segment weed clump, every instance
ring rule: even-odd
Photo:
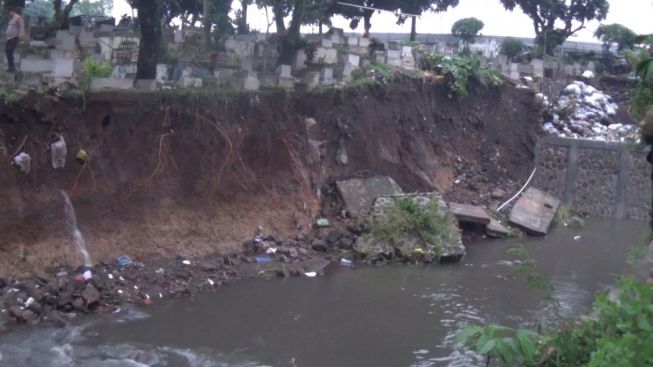
[[[420,61],[420,66],[422,70],[432,72],[436,75],[448,77],[452,79],[450,84],[453,94],[460,98],[466,97],[470,91],[470,85],[475,82],[479,83],[482,87],[499,86],[503,84],[503,80],[500,72],[496,69],[483,63],[480,56],[476,54],[467,52],[463,52],[450,55],[434,54],[423,56]]]

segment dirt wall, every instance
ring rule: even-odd
[[[84,106],[57,96],[31,94],[16,105],[0,105],[0,275],[32,274],[63,263],[80,263],[64,226],[63,205],[59,190],[67,190],[77,211],[79,225],[86,238],[93,261],[110,261],[125,253],[137,258],[175,255],[194,256],[214,252],[227,252],[240,248],[241,241],[261,227],[286,237],[309,227],[334,179],[389,174],[407,191],[439,189],[450,200],[491,204],[490,193],[494,188],[513,189],[530,174],[539,120],[531,92],[509,86],[475,92],[462,101],[450,98],[447,89],[417,80],[406,80],[383,88],[337,89],[305,94],[278,92],[233,95],[197,93],[158,95],[134,94],[97,94]],[[63,134],[69,149],[64,170],[51,168],[49,145],[57,134]],[[26,175],[10,164],[11,156],[22,149],[32,157],[31,172]],[[74,158],[79,149],[84,149],[91,158],[85,163]]]

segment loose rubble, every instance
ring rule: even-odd
[[[632,125],[625,125],[615,121],[618,109],[618,105],[612,101],[610,96],[581,81],[575,81],[563,89],[561,95],[553,104],[541,93],[536,95],[536,99],[546,110],[550,111],[550,117],[542,128],[549,134],[569,138],[584,139],[611,142],[634,142],[638,140],[639,127]]]

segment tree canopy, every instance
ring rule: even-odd
[[[511,11],[518,7],[532,19],[537,43],[545,53],[551,54],[555,48],[563,43],[572,35],[584,28],[587,21],[605,19],[609,10],[608,0],[500,0],[504,7]]]
[[[616,43],[619,51],[632,48],[636,42],[638,37],[636,33],[630,29],[620,24],[611,24],[609,25],[601,24],[594,35],[597,38],[603,43],[605,49],[609,50],[612,45]]]
[[[508,59],[512,60],[516,57],[522,52],[523,48],[523,43],[520,39],[512,37],[507,37],[502,41],[501,46],[501,54],[502,54],[508,57]]]
[[[466,48],[468,48],[470,43],[473,43],[481,30],[484,26],[483,22],[476,18],[472,17],[470,18],[464,18],[457,21],[453,24],[451,31],[452,35],[453,35],[459,39],[464,43]]]

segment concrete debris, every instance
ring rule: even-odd
[[[479,224],[486,225],[490,223],[491,219],[486,212],[484,208],[467,204],[453,203],[449,203],[449,210],[456,218],[459,222],[463,222]]]
[[[528,188],[518,200],[511,210],[509,218],[510,222],[525,229],[529,233],[537,235],[546,235],[554,219],[560,205],[560,201],[554,197],[544,192],[534,188]]]
[[[510,235],[510,230],[504,226],[498,221],[492,218],[490,222],[486,227],[485,232],[488,237],[497,238],[504,238]]]
[[[612,101],[610,96],[581,81],[575,81],[563,89],[562,94],[552,106],[545,95],[539,94],[535,98],[544,108],[552,111],[550,119],[544,124],[543,129],[549,134],[561,137],[611,142],[634,142],[638,140],[639,127],[632,125],[624,125],[615,121],[618,109],[618,105]]]
[[[336,186],[339,194],[343,200],[345,205],[345,209],[353,216],[358,216],[367,214],[370,210],[376,198],[384,196],[403,194],[402,190],[392,178],[385,176],[380,177],[373,177],[369,178],[345,180],[336,182]]]

